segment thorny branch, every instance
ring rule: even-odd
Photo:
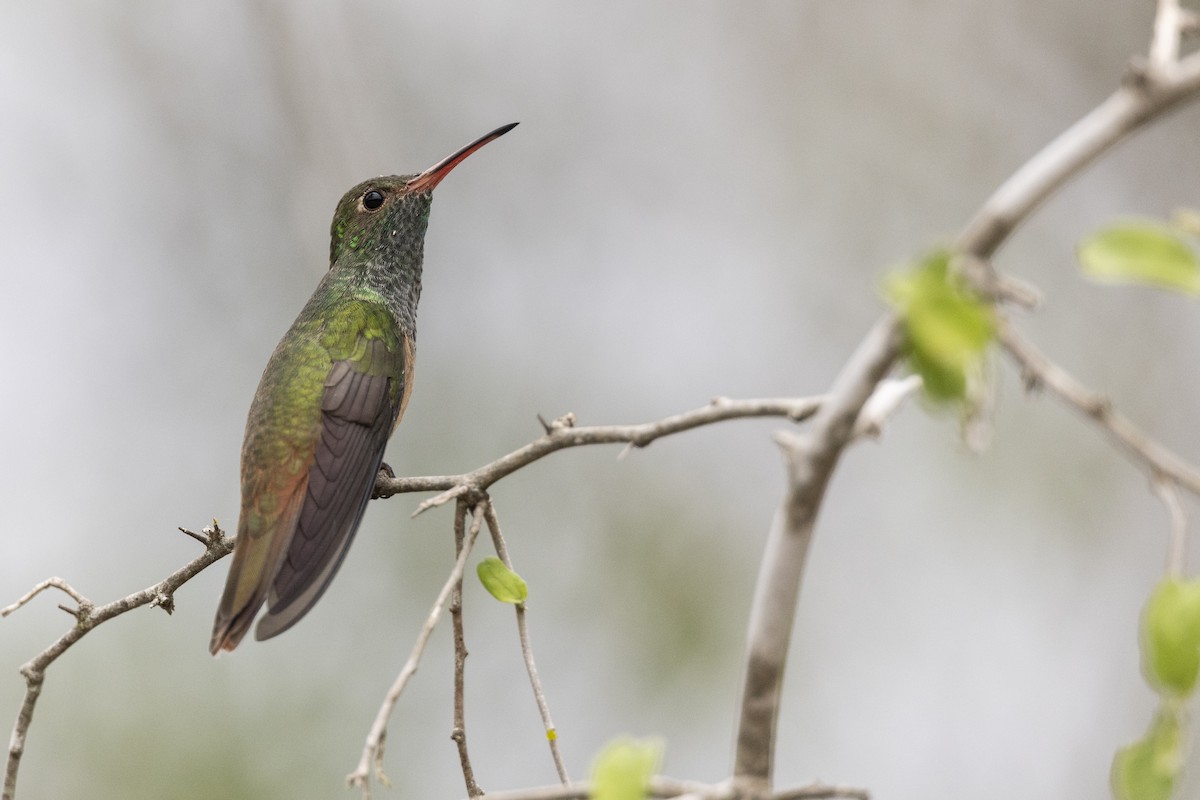
[[[476,470],[457,476],[410,478],[392,478],[381,473],[376,482],[376,495],[385,497],[404,492],[449,490],[421,504],[418,511],[456,499],[456,536],[467,506],[473,502],[476,516],[471,529],[478,532],[478,514],[483,513],[500,559],[512,568],[493,503],[485,490],[498,480],[551,453],[570,447],[598,444],[623,443],[640,448],[663,436],[734,418],[772,416],[798,420],[808,419],[821,404],[821,398],[746,400],[716,399],[705,407],[641,425],[576,427],[573,413],[550,422],[541,421],[546,434],[531,443]],[[369,797],[370,764],[374,764],[376,777],[385,784],[382,761],[387,722],[418,661],[440,611],[439,603],[427,620],[412,656],[386,697],[367,738],[362,759],[347,780]],[[884,420],[920,387],[919,380],[883,381],[855,427],[855,435],[878,436]],[[516,613],[522,652],[558,775],[563,784],[569,784],[569,777],[558,746],[557,733],[543,692],[529,640],[524,604],[518,604]],[[455,621],[455,721],[452,736],[458,748],[469,797],[481,795],[470,765],[462,709],[462,676],[467,651],[461,639],[461,623]],[[450,600],[452,617],[456,618],[454,600]]]
[[[442,494],[421,504],[419,511],[457,498],[460,511],[473,501],[476,514],[483,513],[502,561],[511,568],[495,509],[485,490],[493,483],[540,458],[566,448],[597,444],[624,443],[640,448],[664,436],[725,420],[746,417],[774,416],[799,421],[809,418],[821,405],[821,398],[746,400],[716,399],[705,407],[641,425],[574,427],[575,417],[570,413],[552,422],[543,422],[544,435],[531,443],[476,470],[458,476],[392,478],[381,473],[376,482],[376,495],[385,497],[400,493],[446,489]],[[381,784],[387,781],[382,769],[382,744],[388,720],[421,655],[416,648],[385,699],[373,725],[357,769],[347,777],[351,785],[362,789],[368,798],[371,763]],[[884,420],[920,387],[919,380],[882,381],[853,428],[854,436],[878,436]],[[524,605],[517,605],[518,632],[527,669],[559,777],[565,785],[570,781],[559,750],[556,732],[540,682],[529,643]],[[470,797],[479,796],[466,751],[464,728],[459,713],[459,678],[466,653],[456,637],[456,705],[454,739],[458,746]],[[437,620],[440,605],[429,615],[418,642],[420,651]],[[471,527],[477,531],[477,521]]]
[[[169,613],[174,610],[173,597],[175,591],[194,576],[232,551],[234,539],[226,535],[214,521],[212,526],[204,528],[202,536],[189,531],[183,532],[204,542],[206,551],[163,580],[145,589],[110,603],[97,607],[61,579],[53,578],[43,582],[15,603],[4,609],[0,616],[6,616],[21,607],[41,591],[50,587],[58,588],[72,597],[78,604],[76,609],[67,609],[76,619],[75,625],[54,643],[21,667],[20,671],[26,681],[27,689],[11,735],[3,785],[2,800],[15,800],[17,775],[28,731],[48,667],[59,657],[91,630],[108,620],[144,605],[159,606]]]
[[[518,450],[462,476],[441,476],[395,479],[379,478],[376,495],[385,497],[404,492],[437,491],[459,485],[459,477],[466,478],[465,488],[487,487],[529,463],[557,450],[589,444],[624,443],[640,448],[665,436],[728,420],[757,417],[778,417],[801,421],[811,416],[820,403],[820,398],[783,398],[759,400],[735,400],[716,398],[706,407],[637,425],[572,428],[574,417],[569,414],[547,426],[546,435]],[[234,541],[215,524],[200,534],[181,528],[182,532],[205,545],[206,551],[155,586],[97,608],[60,578],[47,579],[1,612],[4,617],[19,609],[43,591],[54,587],[70,595],[77,603],[76,609],[64,609],[76,617],[76,625],[56,642],[20,668],[28,689],[15,721],[6,762],[2,800],[15,800],[17,774],[34,710],[43,685],[46,668],[91,629],[113,617],[149,603],[173,611],[173,592],[201,571],[232,551]],[[387,781],[381,767],[387,718],[415,667],[429,635],[423,630],[409,662],[389,692],[369,736],[363,760],[347,780],[366,791],[372,764],[381,782]]]
[[[574,414],[567,414],[550,423],[542,422],[546,434],[521,448],[471,472],[456,476],[392,478],[382,473],[377,478],[375,497],[386,497],[407,492],[450,490],[420,505],[418,511],[458,498],[458,509],[463,509],[468,500],[475,499],[475,514],[485,513],[501,559],[510,566],[495,511],[484,491],[500,479],[553,452],[572,447],[597,444],[623,443],[642,448],[658,438],[722,421],[754,417],[780,417],[802,422],[820,406],[820,398],[783,398],[756,400],[715,399],[707,406],[652,422],[634,425],[575,427]],[[372,765],[377,779],[386,785],[382,762],[387,723],[409,679],[414,672],[446,599],[441,598],[427,619],[411,656],[386,696],[370,731],[358,767],[346,777],[351,785],[362,789],[365,797],[370,797],[369,784]],[[557,743],[557,735],[541,687],[529,644],[524,608],[518,606],[518,629],[526,664],[560,779],[569,780]],[[470,795],[475,781],[466,755],[465,734],[456,709],[454,739],[459,748]],[[889,388],[886,401],[878,404],[878,414],[887,414],[916,389],[910,382],[898,389]],[[878,428],[872,418],[864,420],[864,434],[877,434]],[[473,543],[478,527],[478,518],[473,523],[469,541]],[[456,654],[456,674],[461,669]]]
[[[457,475],[407,478],[389,478],[381,474],[377,479],[375,492],[377,497],[387,497],[401,493],[438,491],[443,493],[422,502],[416,514],[470,492],[481,492],[502,478],[551,453],[567,448],[587,445],[623,443],[640,449],[665,436],[725,420],[758,417],[782,417],[798,422],[810,418],[821,404],[821,397],[738,400],[717,397],[706,406],[644,424],[576,427],[574,414],[567,414],[551,423],[543,422],[545,435],[494,461],[470,472]]]
[[[473,515],[473,520],[450,575],[439,593],[423,625],[408,659],[386,696],[368,734],[360,762],[354,771],[347,776],[348,785],[362,789],[364,798],[370,798],[370,777],[373,766],[376,779],[386,787],[391,784],[382,767],[388,721],[406,685],[418,667],[428,641],[456,585],[461,582],[467,560],[473,547],[481,526],[482,509],[476,505]]]

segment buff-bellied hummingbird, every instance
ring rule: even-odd
[[[421,291],[424,241],[434,188],[463,159],[516,126],[516,122],[494,130],[419,174],[383,177],[357,184],[339,201],[331,227],[330,268],[269,359],[250,407],[241,456],[241,509],[232,563],[216,616],[210,651],[234,650],[265,602],[267,610],[256,628],[256,639],[268,639],[290,628],[316,603],[340,567],[370,499],[388,438],[403,415],[413,386],[416,311]]]

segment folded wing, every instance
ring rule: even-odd
[[[359,359],[334,361],[327,378],[321,402],[321,427],[312,464],[308,472],[306,491],[287,550],[267,596],[268,611],[256,628],[256,638],[263,641],[290,628],[317,602],[337,572],[365,512],[391,429],[398,415],[404,390],[403,352],[393,354],[381,339],[366,340]]]

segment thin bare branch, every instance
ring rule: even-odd
[[[473,491],[480,491],[468,483],[462,483],[440,494],[422,501],[411,516],[415,517],[427,510],[443,505],[454,499],[462,498]]]
[[[87,633],[108,620],[145,605],[160,606],[169,613],[173,610],[173,595],[176,590],[207,567],[232,552],[234,539],[225,534],[214,522],[213,526],[204,529],[205,552],[154,585],[96,608],[82,595],[58,578],[48,579],[4,611],[5,616],[23,605],[39,592],[50,587],[58,588],[71,596],[79,605],[72,613],[76,621],[73,627],[47,648],[21,667],[20,671],[26,680],[27,688],[10,740],[2,796],[3,800],[14,800],[18,770],[24,750],[27,735],[48,667]]]
[[[648,796],[654,798],[670,798],[676,800],[691,798],[698,800],[739,800],[740,796],[730,782],[712,785],[657,776],[651,779]],[[769,796],[769,800],[870,800],[869,792],[861,788],[813,783],[806,786],[783,790]],[[490,793],[485,796],[490,800],[586,800],[590,795],[590,783],[582,782],[567,787],[557,785]]]
[[[368,733],[360,762],[354,771],[346,777],[350,786],[360,788],[364,798],[370,798],[370,778],[373,765],[377,780],[386,786],[391,784],[382,768],[382,759],[388,721],[406,685],[418,668],[423,652],[455,585],[461,580],[465,567],[480,527],[473,523],[468,533],[467,539],[449,576],[438,595],[421,629],[410,655],[386,696]]]
[[[450,597],[449,607],[452,623],[454,647],[454,678],[453,727],[451,738],[456,744],[468,797],[475,798],[484,794],[476,782],[468,751],[465,721],[465,665],[468,653],[465,643],[462,609],[463,572],[460,571]],[[457,504],[454,524],[456,559],[462,556],[466,536],[465,523],[468,507],[467,500],[460,498]],[[483,510],[487,506],[486,501],[475,506],[470,535],[473,543],[480,530]]]
[[[1151,480],[1152,489],[1165,505],[1169,515],[1169,542],[1166,569],[1169,576],[1178,577],[1182,575],[1186,560],[1186,541],[1187,515],[1179,496],[1175,484],[1160,475]]]
[[[733,800],[734,796],[727,785],[711,785],[657,776],[651,779],[648,796],[654,798],[683,798],[689,795],[701,796],[707,800]],[[582,782],[569,786],[558,785],[500,792],[492,792],[487,795],[488,800],[587,800],[590,795],[590,783]]]
[[[869,800],[870,796],[868,790],[852,787],[828,785],[815,783],[808,786],[778,792],[772,796],[771,800],[828,800],[836,798],[846,798],[850,800]]]
[[[528,632],[525,603],[517,603],[515,609],[520,645],[527,672],[542,721],[554,764],[560,780],[564,786],[569,786],[571,782],[559,748],[557,730],[553,722],[538,673]],[[489,498],[485,503],[485,519],[493,540],[494,547],[500,560],[511,570],[513,566],[509,556],[493,501]]]
[[[78,605],[78,609],[71,611],[73,615],[80,613],[89,613],[93,608],[93,604],[61,578],[57,577],[51,577],[38,584],[31,590],[12,604],[0,610],[0,617],[7,617],[28,603],[43,591],[53,587],[69,595]]]
[[[416,513],[447,502],[465,493],[485,490],[500,479],[549,454],[567,448],[588,445],[625,443],[641,449],[662,437],[722,421],[745,418],[778,417],[798,422],[810,418],[821,404],[821,397],[736,400],[717,397],[706,406],[644,424],[574,427],[574,415],[566,415],[550,423],[542,422],[542,427],[548,431],[545,435],[490,463],[469,472],[457,475],[392,478],[380,475],[376,481],[375,497],[387,497],[402,493],[437,491],[444,493],[421,503]]]
[[[1200,470],[1155,441],[1114,408],[1109,398],[1089,389],[1069,373],[1049,359],[1015,331],[1011,324],[1004,322],[998,328],[998,340],[1020,368],[1029,387],[1045,389],[1098,424],[1132,458],[1143,465],[1152,478],[1163,476],[1193,493],[1200,495]]]

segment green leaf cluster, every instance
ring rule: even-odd
[[[659,739],[637,740],[627,737],[620,737],[606,745],[593,762],[591,800],[645,800],[649,795],[649,783],[661,763],[664,744]]]
[[[937,251],[916,264],[888,275],[884,287],[885,297],[901,318],[905,332],[905,354],[911,369],[922,377],[924,388],[928,396],[939,401],[961,400],[966,394],[969,378],[978,372],[985,350],[995,336],[995,318],[991,307],[965,284],[961,277],[951,269],[950,251]]]
[[[1143,669],[1148,681],[1163,696],[1159,711],[1144,737],[1118,751],[1113,760],[1112,783],[1114,793],[1118,800],[1169,800],[1182,766],[1182,726],[1181,709],[1184,701],[1194,692],[1200,672],[1200,580],[1188,581],[1169,576],[1161,581],[1151,595],[1144,610],[1141,629]]]
[[[1181,768],[1182,709],[1184,701],[1194,692],[1200,672],[1200,581],[1167,577],[1155,588],[1144,610],[1141,632],[1143,672],[1162,698],[1157,715],[1143,738],[1119,750],[1113,759],[1112,784],[1114,795],[1120,800],[1170,800]],[[1100,282],[1142,284],[1194,297],[1200,296],[1200,211],[1179,210],[1170,223],[1135,219],[1117,221],[1080,242],[1078,256],[1083,273]]]
[[[497,557],[491,556],[482,560],[477,567],[477,574],[481,583],[494,598],[504,603],[519,604],[526,601],[528,594],[527,584],[521,576],[509,568]]]
[[[1150,220],[1123,220],[1102,229],[1081,242],[1078,248],[1078,257],[1084,273],[1097,281],[1144,284],[1191,296],[1200,296],[1200,256],[1189,234],[1189,218],[1194,225],[1194,217],[1178,215],[1175,223],[1170,225]]]

